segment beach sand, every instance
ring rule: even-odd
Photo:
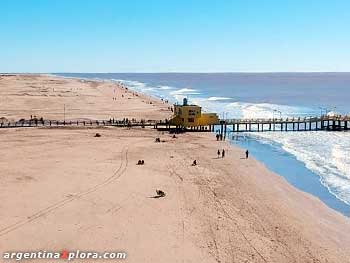
[[[281,177],[271,172],[253,158],[244,159],[244,151],[225,142],[217,142],[214,135],[207,133],[183,133],[172,139],[171,135],[148,128],[42,128],[0,129],[0,212],[0,254],[9,251],[63,251],[125,251],[127,255],[125,262],[198,262],[350,262],[350,219],[327,207],[319,200],[294,188]],[[64,103],[77,110],[68,114],[70,119],[82,118],[104,119],[112,117],[107,111],[113,110],[114,118],[124,118],[165,119],[171,114],[166,103],[139,94],[135,96],[110,82],[99,83],[45,76],[28,76],[0,77],[0,117],[17,120],[33,114],[48,119],[63,119],[60,111]],[[64,95],[71,87],[76,95],[42,96],[39,90],[29,86],[44,87]],[[225,159],[217,158],[216,151],[223,148],[227,150]],[[157,188],[165,191],[166,197],[154,198]],[[28,262],[60,262],[51,260],[31,260]],[[76,260],[73,262],[99,262],[99,260]],[[139,160],[145,160],[145,165],[135,165]],[[155,137],[160,137],[162,142],[156,144]],[[198,166],[191,166],[193,160],[197,160]],[[113,100],[115,88],[118,100]],[[101,138],[93,137],[100,132]]]
[[[9,120],[29,119],[33,117],[55,120],[64,120],[78,120],[90,119],[97,120],[108,120],[111,118],[133,118],[151,120],[157,120],[164,119],[170,116],[169,105],[157,99],[135,92],[121,88],[121,86],[109,81],[92,81],[80,79],[69,79],[50,76],[38,75],[16,75],[7,77],[3,75],[0,78],[0,118],[5,117]]]

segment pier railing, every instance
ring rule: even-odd
[[[126,127],[131,127],[138,126],[142,127],[149,126],[154,126],[160,123],[166,123],[162,120],[40,120],[34,119],[32,120],[8,121],[3,121],[5,120],[0,121],[0,128],[8,128],[43,127],[85,127],[83,126],[92,127],[105,126]]]
[[[221,120],[228,124],[239,123],[245,124],[246,123],[271,123],[276,122],[274,123],[287,122],[306,122],[325,121],[329,121],[327,120],[334,121],[350,121],[350,116],[325,116],[315,117],[309,116],[311,117],[299,117],[279,118],[259,118],[239,119],[229,119]]]
[[[317,117],[302,117],[280,118],[269,118],[235,119],[230,119],[220,120],[221,131],[226,130],[228,127],[230,131],[237,132],[252,132],[275,131],[313,131],[318,130],[337,131],[350,130],[350,115],[343,116],[339,115],[333,116],[327,116],[325,115]]]

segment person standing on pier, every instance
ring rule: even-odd
[[[245,155],[246,155],[246,159],[250,158],[249,157],[249,152],[250,151],[246,150]]]

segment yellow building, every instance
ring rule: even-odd
[[[170,124],[173,125],[184,127],[190,127],[207,126],[217,124],[219,124],[219,119],[216,113],[202,113],[201,111],[201,107],[196,105],[188,105],[187,100],[185,97],[183,104],[184,105],[174,105],[174,115],[172,119],[170,120]]]

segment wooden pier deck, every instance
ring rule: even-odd
[[[330,131],[346,131],[350,129],[350,116],[321,116],[319,117],[289,118],[281,119],[233,119],[221,120],[219,125],[221,126],[221,132],[224,132],[228,129],[233,132],[253,132],[276,131],[317,131],[321,130]]]

